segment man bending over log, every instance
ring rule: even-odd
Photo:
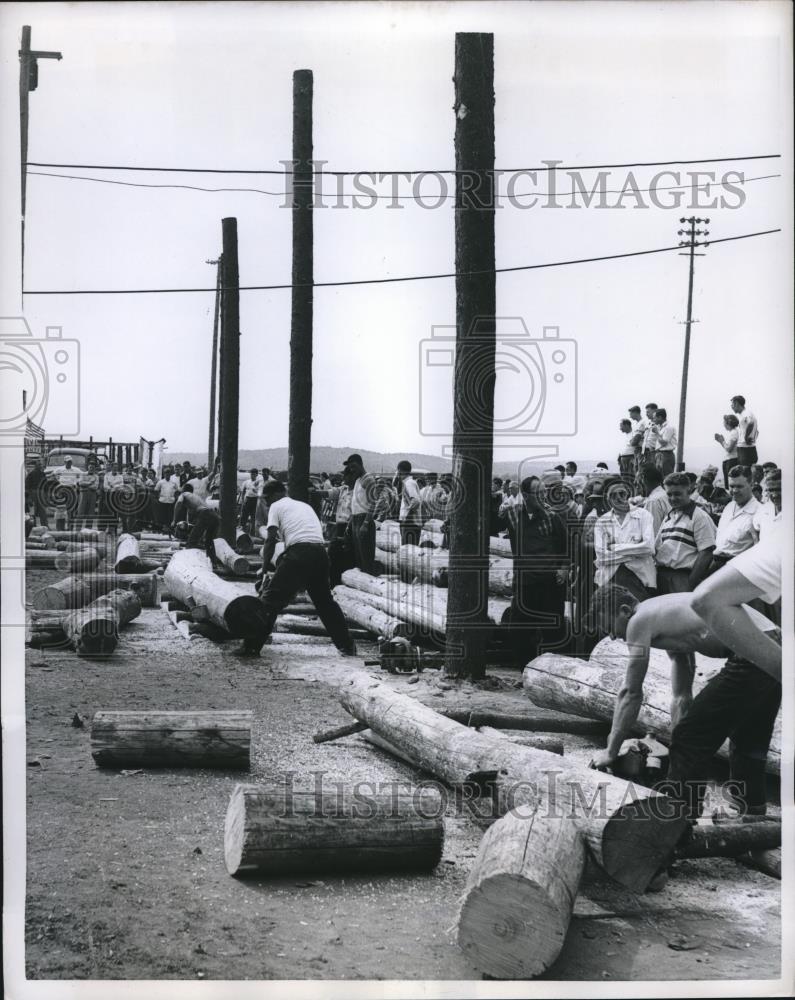
[[[183,486],[174,508],[172,530],[176,530],[176,526],[184,512],[191,527],[186,544],[186,548],[201,548],[203,543],[205,552],[215,567],[217,562],[213,542],[217,536],[220,526],[220,519],[217,513],[209,508],[205,500],[193,491],[193,486],[186,482]]]
[[[273,628],[277,617],[300,590],[306,590],[337,649],[344,655],[352,656],[356,654],[355,644],[350,634],[342,611],[332,597],[329,578],[329,561],[324,542],[321,523],[311,506],[303,502],[287,497],[284,482],[272,481],[265,485],[264,496],[269,505],[266,539],[262,556],[264,570],[271,564],[279,534],[285,548],[270,582],[266,584],[264,571],[261,595],[265,610],[265,630],[255,639],[245,639],[240,652],[244,655],[258,655]]]
[[[749,813],[763,814],[766,810],[765,771],[767,753],[781,697],[780,670],[780,633],[773,622],[737,601],[737,616],[742,615],[758,638],[758,645],[778,645],[778,680],[761,661],[758,666],[731,649],[735,638],[732,630],[713,630],[693,608],[702,606],[700,591],[665,595],[638,603],[626,589],[611,585],[598,590],[591,608],[601,627],[612,637],[626,639],[629,655],[625,680],[619,692],[607,748],[593,759],[592,766],[602,770],[615,764],[623,740],[631,735],[639,714],[651,647],[666,650],[672,662],[672,729],[668,779],[678,797],[685,802],[688,816],[695,819],[700,814],[710,760],[729,736],[731,778],[744,792],[744,801],[737,803]],[[710,657],[727,657],[725,667],[692,699],[692,656],[696,651]],[[720,575],[735,566],[734,562],[701,585],[713,591],[721,587]],[[757,596],[748,592],[744,600]]]

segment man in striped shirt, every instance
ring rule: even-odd
[[[657,587],[660,594],[678,593],[692,591],[707,574],[715,547],[716,529],[711,517],[692,500],[690,478],[684,473],[675,472],[668,475],[664,481],[665,490],[671,509],[662,522],[656,540]]]

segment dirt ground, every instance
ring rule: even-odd
[[[229,796],[237,782],[280,781],[287,771],[306,783],[311,772],[322,772],[323,780],[416,781],[419,774],[355,736],[319,746],[311,741],[312,732],[349,722],[330,685],[345,672],[359,668],[385,679],[379,668],[363,666],[369,649],[361,643],[359,660],[341,659],[328,641],[277,634],[258,662],[234,657],[235,644],[183,639],[162,610],[150,609],[125,629],[116,654],[105,662],[79,659],[71,652],[27,650],[27,866],[26,967],[30,979],[175,979],[198,980],[361,979],[481,980],[456,945],[453,932],[458,901],[483,831],[469,817],[448,809],[443,859],[433,873],[420,875],[270,879],[229,877],[223,862],[223,825]],[[780,975],[780,882],[728,859],[680,862],[664,892],[635,897],[588,868],[566,942],[546,980],[773,979]],[[251,709],[254,713],[251,773],[167,769],[128,774],[97,769],[90,754],[90,720],[97,710]],[[502,681],[500,690],[483,690],[469,683],[442,686],[432,671],[413,684],[403,675],[389,682],[439,708],[472,707],[518,712],[528,704],[514,671],[494,671]],[[587,757],[595,745],[582,738],[564,738],[567,755]],[[62,575],[54,570],[28,572],[28,593]],[[81,729],[71,725],[76,712],[86,721]]]

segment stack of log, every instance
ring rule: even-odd
[[[385,520],[378,525],[376,533],[376,546],[383,552],[397,552],[401,547],[399,522],[392,520]],[[421,547],[425,547],[433,549],[444,549],[444,537],[442,531],[442,522],[437,519],[429,519],[423,525],[419,543]],[[491,555],[510,558],[511,554],[510,540],[496,536],[491,536],[489,550]]]
[[[112,654],[117,647],[120,629],[140,614],[141,604],[136,594],[130,590],[117,589],[99,597],[86,606],[72,610],[34,610],[30,613],[26,639],[30,646],[60,646],[73,649],[79,656],[106,657]]]
[[[34,569],[63,569],[72,572],[89,572],[98,566],[102,558],[105,538],[104,534],[92,529],[86,529],[70,531],[59,531],[37,526],[32,529],[26,540],[26,567]]]
[[[175,552],[180,550],[181,543],[166,536],[154,536],[141,533],[141,537],[131,533],[123,533],[117,539],[114,567],[116,573],[127,574],[149,573],[153,570],[164,569]]]

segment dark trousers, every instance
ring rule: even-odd
[[[542,646],[547,649],[560,645],[566,637],[566,625],[564,614],[566,587],[557,583],[555,573],[518,571],[514,560],[514,595],[510,609],[511,645],[518,663],[523,666],[539,655]]]
[[[350,534],[356,567],[369,574],[374,574],[374,567],[376,544],[376,529],[374,521],[365,514],[354,514],[351,520]]]
[[[690,573],[690,569],[674,569],[662,566],[657,566],[657,591],[659,596],[676,593],[690,592],[692,588],[689,581]]]
[[[255,496],[251,496],[246,498],[243,503],[241,517],[241,527],[253,534],[255,522],[257,504],[259,498]]]
[[[749,446],[744,446],[738,445],[737,452],[737,457],[736,464],[751,466],[758,463],[758,453],[755,445]]]
[[[186,548],[201,548],[203,543],[204,551],[213,562],[215,561],[215,553],[213,541],[217,537],[220,525],[220,517],[211,509],[201,509],[196,512],[195,519],[186,543]]]
[[[329,559],[324,545],[315,543],[299,543],[288,547],[280,559],[270,583],[261,596],[265,612],[266,625],[261,641],[257,640],[256,647],[258,652],[266,637],[270,635],[278,615],[292,600],[299,591],[306,590],[335,646],[342,651],[350,651],[354,646],[343,613],[331,594],[329,575]]]
[[[412,545],[418,545],[420,540],[422,525],[400,521],[401,545],[411,544]]]
[[[732,468],[739,464],[739,459],[737,457],[725,460],[722,464],[722,468],[725,487],[728,489],[729,481],[729,473]]]
[[[634,454],[632,455],[620,455],[618,459],[619,471],[622,476],[632,476],[634,477],[636,469],[636,462]]]
[[[727,737],[730,741],[730,762],[731,778],[735,785],[731,796],[753,814],[764,814],[766,810],[765,772],[767,752],[781,700],[781,684],[748,661],[733,655],[721,671],[696,696],[687,714],[674,729],[671,738],[668,779],[674,795],[684,802],[688,817],[694,819],[700,815],[706,786],[705,781],[712,758]]]
[[[655,464],[664,477],[675,470],[675,452],[668,450],[663,451],[657,451],[655,454]]]
[[[619,566],[610,581],[611,584],[625,588],[640,602],[645,600],[650,596],[650,592],[634,572],[624,565]]]
[[[38,518],[40,525],[45,527],[49,527],[48,522],[47,508],[41,493],[38,489],[31,493],[26,499],[26,509],[32,509],[34,520]]]

